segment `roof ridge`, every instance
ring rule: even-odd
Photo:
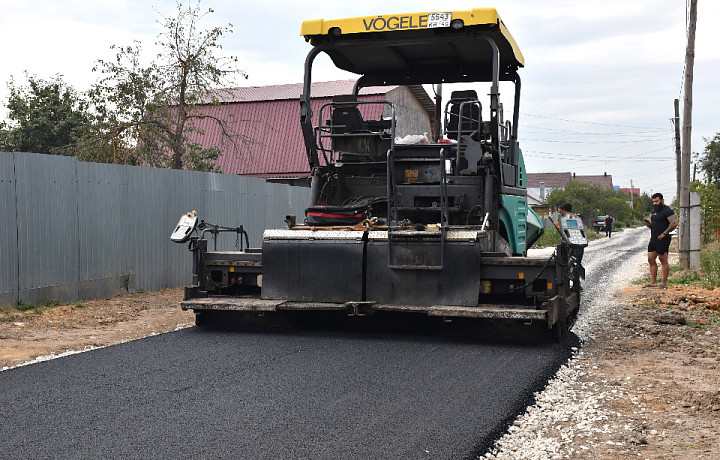
[[[289,83],[287,84],[256,86],[241,86],[215,89],[210,91],[209,98],[215,98],[220,103],[247,102],[299,99],[304,83]],[[339,94],[350,94],[355,84],[355,80],[334,80],[332,81],[311,82],[311,93],[313,98],[327,97]],[[394,86],[373,86],[361,88],[360,95],[385,94],[398,87]]]

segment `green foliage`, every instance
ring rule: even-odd
[[[720,131],[712,138],[704,138],[706,145],[702,154],[698,155],[698,163],[705,176],[707,183],[720,186]]]
[[[707,284],[717,287],[720,287],[720,246],[716,246],[713,248],[709,248],[701,251],[701,266],[704,273]]]
[[[690,285],[698,283],[702,283],[703,280],[701,276],[697,271],[693,270],[687,270],[681,269],[676,265],[672,265],[668,282],[669,285]]]
[[[50,308],[55,307],[61,305],[61,302],[57,300],[51,300],[45,303],[42,307],[31,304],[27,302],[21,298],[19,298],[17,304],[16,310],[23,312],[32,310],[35,314],[42,314],[43,311],[42,308]]]
[[[21,298],[18,299],[16,310],[21,311],[26,311],[31,310],[36,308],[35,306],[26,302]]]
[[[617,221],[630,222],[633,218],[633,210],[627,202],[629,198],[624,193],[594,184],[587,183],[579,180],[573,180],[563,189],[554,189],[547,195],[547,202],[552,208],[556,208],[567,201],[572,204],[574,212],[586,218],[592,218],[599,215],[612,214]]]
[[[9,95],[7,103],[8,119],[0,124],[0,150],[42,153],[59,153],[61,149],[76,143],[90,131],[90,118],[87,101],[57,75],[48,81],[26,73],[27,85],[18,85],[12,80],[8,83]]]
[[[559,233],[553,228],[545,228],[542,236],[534,243],[534,247],[553,247],[558,245],[561,241],[561,237]]]
[[[558,231],[555,228],[551,227],[549,228],[545,228],[543,234],[540,239],[534,243],[533,247],[541,248],[544,247],[552,247],[556,246],[561,243],[562,239]],[[600,238],[601,236],[596,232],[591,229],[586,229],[589,242]]]
[[[633,201],[634,207],[634,219],[640,220],[651,213],[653,205],[652,202],[652,198],[646,193],[644,193],[636,198],[635,196]]]
[[[25,302],[23,299],[19,298],[17,304],[16,310],[18,311],[25,312],[31,311],[36,314],[42,314],[42,309],[39,307],[29,303]]]
[[[177,14],[171,17],[161,17],[160,23],[165,30],[158,36],[159,55],[147,65],[139,41],[127,46],[113,46],[114,59],[99,60],[93,70],[100,74],[99,81],[82,97],[59,76],[47,81],[28,75],[28,87],[18,86],[11,80],[8,84],[11,93],[7,104],[9,112],[8,120],[0,123],[0,150],[63,154],[75,156],[82,161],[88,161],[220,172],[217,163],[220,152],[218,146],[202,147],[197,140],[203,133],[198,127],[198,121],[215,123],[222,134],[222,147],[236,149],[248,140],[231,128],[218,102],[218,87],[235,86],[233,76],[248,77],[236,67],[237,57],[222,57],[220,39],[232,30],[232,26],[203,28],[201,23],[214,11],[201,9],[199,0],[190,0],[188,6],[176,2]]]
[[[223,35],[232,32],[232,25],[202,29],[199,23],[214,10],[202,11],[199,1],[187,6],[177,3],[177,16],[165,17],[160,21],[164,29],[156,43],[161,49],[156,60],[143,66],[142,47],[137,42],[130,46],[112,48],[116,53],[115,58],[107,61],[99,60],[94,70],[102,75],[89,94],[97,112],[97,135],[89,139],[82,153],[100,148],[105,161],[112,156],[115,162],[207,171],[218,171],[216,164],[219,153],[218,147],[204,148],[188,139],[191,133],[202,134],[195,124],[200,120],[215,123],[223,134],[223,144],[234,147],[246,140],[234,133],[221,113],[214,88],[232,86],[232,78],[239,75],[246,78],[245,73],[235,67],[238,58],[218,55],[222,47],[219,42]]]
[[[716,232],[720,227],[720,186],[712,183],[704,184],[698,181],[691,183],[691,191],[700,192],[701,201],[700,210],[702,223],[701,230],[703,237],[703,241],[707,243],[713,238]]]
[[[681,269],[677,263],[670,265],[670,272],[668,280],[668,284],[673,285],[686,285],[701,284],[710,287],[720,287],[720,247],[716,246],[703,248],[700,253],[701,259],[701,271]],[[634,284],[641,284],[649,282],[650,277],[647,273],[643,278],[633,281]]]

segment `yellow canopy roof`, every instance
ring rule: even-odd
[[[330,20],[320,19],[303,21],[300,33],[313,45],[321,47],[331,58],[337,67],[362,75],[375,82],[384,81],[398,83],[427,83],[433,81],[490,81],[489,70],[492,66],[493,53],[488,39],[496,43],[500,56],[500,80],[511,79],[518,67],[524,66],[524,59],[519,48],[494,8],[478,8],[464,11],[428,12],[380,15]]]

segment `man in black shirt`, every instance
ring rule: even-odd
[[[604,226],[606,234],[607,237],[610,238],[612,233],[614,218],[610,215],[608,215],[605,220],[604,222]]]
[[[651,282],[644,287],[658,287],[657,281],[658,267],[656,261],[658,258],[662,266],[662,282],[659,287],[663,289],[667,288],[667,280],[669,273],[668,252],[671,239],[670,232],[677,227],[678,221],[672,209],[664,204],[663,194],[657,193],[652,195],[654,205],[651,220],[645,220],[645,225],[651,229],[651,238],[648,247],[648,261],[650,268]]]

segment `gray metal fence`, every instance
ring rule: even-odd
[[[281,227],[286,214],[296,214],[300,219],[309,200],[309,188],[269,183],[262,179],[220,174],[79,162],[72,157],[26,153],[0,153],[0,305],[17,305],[18,298],[38,306],[52,300],[68,302],[114,295],[123,291],[154,290],[182,286],[190,282],[191,255],[186,246],[171,242],[169,236],[183,213],[194,210],[207,222],[232,227],[243,225],[249,236],[251,246],[260,247],[264,229]],[[232,249],[235,245],[235,234],[223,234],[218,241],[218,249]]]

